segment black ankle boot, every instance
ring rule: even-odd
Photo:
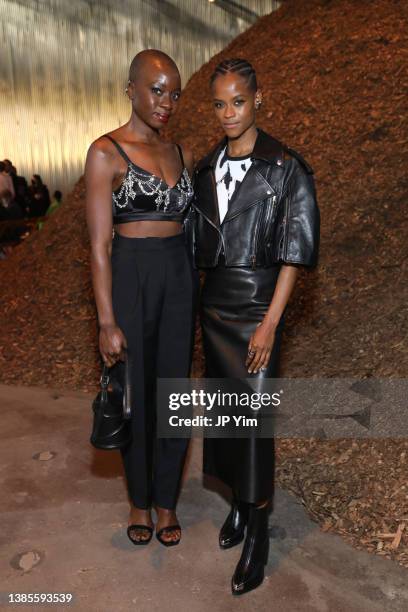
[[[261,584],[264,578],[264,567],[267,563],[269,550],[268,521],[269,503],[259,509],[255,506],[250,506],[247,529],[247,533],[241,556],[234,573],[231,585],[233,595],[241,595],[255,588]]]
[[[223,549],[228,549],[238,544],[243,540],[245,528],[248,520],[249,504],[234,499],[232,502],[231,509],[219,533],[219,546]]]

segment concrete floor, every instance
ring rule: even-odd
[[[128,507],[119,452],[95,451],[88,442],[91,420],[90,395],[53,391],[46,389],[0,385],[2,411],[1,478],[1,603],[7,601],[6,593],[72,592],[75,600],[71,605],[2,605],[0,609],[42,610],[74,608],[86,612],[153,612],[238,611],[252,609],[285,612],[376,612],[408,610],[407,571],[390,561],[352,549],[337,536],[323,533],[307,516],[296,498],[279,489],[276,494],[275,510],[270,519],[271,551],[264,584],[252,593],[235,599],[230,593],[230,578],[240,554],[240,547],[226,551],[218,550],[218,530],[228,510],[227,502],[215,492],[203,488],[200,471],[200,440],[193,441],[178,512],[183,529],[183,538],[179,546],[167,550],[154,539],[147,547],[134,547],[126,538]]]

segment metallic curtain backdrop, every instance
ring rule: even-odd
[[[252,24],[205,0],[0,0],[1,39],[0,44],[0,159],[10,158],[19,172],[29,179],[33,173],[40,173],[51,189],[68,190],[82,173],[87,147],[97,136],[116,127],[129,118],[129,104],[124,94],[129,62],[136,53],[145,48],[160,48],[174,58],[181,71],[183,83],[202,65],[237,35]],[[260,15],[269,13],[281,4],[277,0],[239,0],[238,4]]]

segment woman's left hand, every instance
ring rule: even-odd
[[[275,338],[275,327],[268,325],[263,320],[257,327],[250,339],[248,347],[248,355],[245,364],[249,373],[256,373],[260,370],[265,369],[268,365]]]

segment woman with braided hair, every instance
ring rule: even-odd
[[[225,133],[225,137],[197,166],[195,172],[195,196],[193,217],[194,257],[196,266],[206,271],[201,300],[201,318],[207,378],[252,379],[258,391],[262,391],[262,381],[277,376],[284,315],[300,266],[310,267],[316,265],[319,242],[319,216],[311,168],[298,153],[288,148],[256,126],[256,114],[262,102],[262,93],[258,86],[255,72],[248,60],[232,59],[218,64],[211,78],[211,90],[215,113]],[[207,437],[204,442],[204,472],[220,479],[232,489],[232,508],[220,531],[219,544],[224,549],[237,545],[246,537],[241,556],[232,578],[232,593],[239,595],[257,587],[262,582],[268,555],[268,514],[274,488],[274,438],[257,438],[253,435],[246,438],[213,439]]]

